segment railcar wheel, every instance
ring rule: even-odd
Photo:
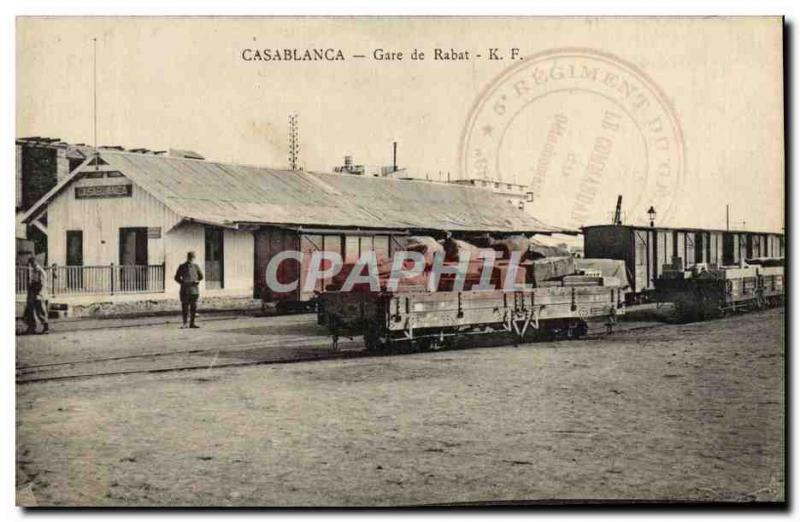
[[[584,329],[579,321],[575,323],[570,323],[567,327],[566,332],[566,336],[567,340],[579,340],[581,336],[585,334],[585,327]]]
[[[377,354],[385,353],[387,350],[387,344],[376,330],[372,328],[368,328],[364,335],[364,342],[366,350],[370,353]]]
[[[588,324],[584,321],[580,321],[578,325],[576,326],[575,331],[575,339],[578,340],[584,337],[588,334]]]
[[[436,337],[422,337],[424,338],[419,338],[412,342],[412,345],[415,351],[428,352],[433,352],[441,350],[445,347],[445,341],[442,340]]]
[[[429,338],[421,338],[416,340],[413,344],[414,348],[418,351],[426,352],[428,351],[432,351],[433,341]]]

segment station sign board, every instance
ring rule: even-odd
[[[75,195],[76,199],[114,198],[125,197],[132,197],[132,184],[116,184],[114,185],[106,185],[84,186],[75,187]]]

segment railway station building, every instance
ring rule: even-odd
[[[206,275],[201,287],[202,296],[260,297],[264,269],[272,256],[283,249],[337,251],[346,261],[357,259],[363,250],[383,251],[390,256],[399,236],[413,234],[468,236],[475,235],[578,233],[545,224],[510,203],[502,195],[470,186],[413,180],[283,170],[215,162],[189,156],[100,148],[61,180],[24,213],[23,221],[47,233],[49,289],[53,302],[98,299],[175,299],[179,290],[172,277],[188,251],[194,251]]]

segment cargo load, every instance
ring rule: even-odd
[[[318,323],[328,327],[336,344],[340,335],[363,335],[366,347],[373,351],[384,351],[400,346],[437,349],[448,341],[468,335],[511,334],[520,340],[536,336],[576,338],[586,334],[589,322],[601,322],[609,332],[618,315],[625,313],[623,283],[628,286],[623,262],[608,260],[580,260],[588,273],[580,273],[572,255],[542,256],[542,252],[561,253],[558,249],[539,249],[522,235],[491,243],[488,237],[482,243],[490,242],[491,248],[502,253],[499,259],[495,258],[487,281],[492,288],[478,287],[484,270],[481,248],[471,243],[450,238],[442,242],[423,237],[408,238],[405,248],[422,253],[427,262],[424,272],[408,281],[402,278],[396,290],[387,288],[390,275],[384,268],[380,273],[380,290],[370,291],[363,285],[355,292],[339,292],[331,285],[320,297]],[[453,269],[459,266],[466,268],[464,289],[455,288],[457,274],[441,273],[435,293],[427,288],[436,255],[444,252],[443,268]],[[511,261],[511,252],[523,251],[522,260]]]
[[[467,259],[470,261],[479,262],[481,257],[481,248],[462,240],[452,239],[448,239],[443,242],[442,246],[445,254],[445,260],[450,261],[459,261],[463,259]]]
[[[579,273],[583,273],[587,271],[599,272],[604,277],[610,277],[617,278],[623,291],[630,291],[630,283],[627,274],[625,263],[623,260],[596,258],[577,258],[575,262],[576,269]]]
[[[572,257],[571,253],[565,248],[557,246],[550,246],[540,242],[532,238],[530,240],[530,249],[536,258],[559,257]]]
[[[524,265],[528,270],[528,279],[531,284],[537,285],[544,281],[561,278],[576,274],[576,268],[575,259],[569,255],[565,257],[550,257],[533,260],[528,264]]]
[[[443,245],[432,237],[428,236],[409,236],[400,241],[404,250],[418,252],[424,255],[426,265],[432,265],[434,257],[438,252],[444,254],[445,250]]]
[[[509,259],[512,252],[517,251],[521,252],[520,261],[539,259],[550,257],[567,257],[571,256],[570,252],[564,248],[548,246],[534,239],[521,235],[516,235],[498,239],[490,239],[478,240],[475,244],[482,247],[490,247],[497,251],[501,259]]]
[[[785,261],[784,258],[777,258],[761,257],[759,258],[746,259],[746,263],[750,265],[757,265],[765,267],[781,267],[785,265]]]

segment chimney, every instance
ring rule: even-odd
[[[67,157],[67,152],[66,147],[58,147],[56,150],[56,178],[58,182],[67,177],[70,171],[69,160]]]
[[[352,156],[350,155],[345,155],[344,158],[344,164],[345,170],[349,171],[352,167]]]
[[[397,143],[395,140],[393,143],[393,172],[397,172],[398,168],[397,163]]]

